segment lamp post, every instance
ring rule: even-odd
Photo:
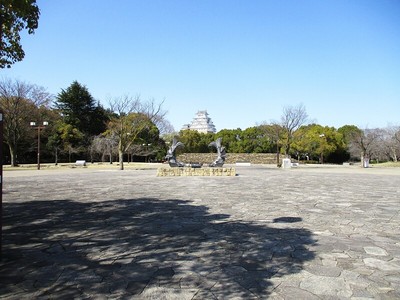
[[[141,145],[145,147],[145,152],[146,150],[145,155],[145,162],[148,162],[148,158],[149,152],[148,153],[149,149],[149,146],[151,146],[151,143],[147,143],[149,144],[143,144]]]
[[[41,129],[44,129],[47,125],[48,127],[48,123],[47,121],[43,121],[42,125],[36,125],[36,122],[30,122],[30,126],[33,128],[38,130],[38,138],[37,155],[37,169],[40,170],[40,133]]]

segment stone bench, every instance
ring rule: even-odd
[[[86,166],[86,160],[76,160],[75,166],[83,166],[81,167]]]
[[[247,161],[237,161],[236,164],[236,166],[251,166],[251,162]]]

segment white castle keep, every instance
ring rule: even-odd
[[[182,130],[188,130],[186,129],[195,130],[201,133],[216,133],[216,129],[213,123],[206,110],[202,111],[198,111],[196,115],[193,119],[191,123],[192,124],[187,124],[183,125]]]

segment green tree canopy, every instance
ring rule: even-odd
[[[338,129],[338,132],[342,134],[345,142],[348,145],[351,141],[353,136],[356,134],[358,135],[362,133],[362,130],[357,127],[358,126],[352,125],[344,125]]]
[[[268,153],[273,152],[273,143],[267,134],[262,126],[256,126],[254,127],[250,127],[244,130],[241,135],[242,152],[247,153]]]
[[[62,150],[66,153],[68,153],[68,157],[69,157],[68,161],[71,162],[71,154],[76,153],[82,152],[83,149],[80,147],[84,138],[84,134],[77,128],[70,124],[65,123],[60,121],[56,129],[58,135],[59,140],[53,136],[54,142],[57,146],[57,143],[61,143]]]
[[[20,31],[27,29],[29,34],[33,34],[38,25],[38,21],[40,12],[35,0],[1,0],[0,3],[0,68],[10,67],[14,63],[20,61],[24,58],[25,54],[20,43]]]
[[[259,127],[265,132],[265,133],[274,151],[275,149],[277,166],[281,166],[280,159],[280,154],[283,143],[285,136],[285,130],[282,125],[275,122],[276,123],[268,124],[264,124]]]
[[[229,153],[242,153],[243,149],[241,143],[242,139],[241,134],[242,136],[242,131],[239,127],[238,129],[224,129],[215,134],[215,139],[220,138],[222,138],[222,145],[227,149],[225,150]]]
[[[294,135],[294,141],[292,145],[292,151],[295,156],[307,156],[312,159],[319,159],[322,164],[325,161],[329,161],[329,157],[338,151],[344,149],[344,143],[342,134],[337,131],[334,127],[323,126],[316,124],[310,124],[312,125],[302,126],[296,131]]]
[[[74,81],[66,90],[62,90],[58,95],[55,104],[57,108],[63,116],[65,123],[71,125],[88,136],[92,136],[97,135],[105,131],[107,122],[109,118],[105,109],[98,103],[97,103],[89,92],[87,88],[76,81]]]
[[[198,131],[194,130],[181,130],[179,136],[179,141],[183,143],[185,145],[183,149],[178,149],[178,153],[180,151],[188,153],[207,153],[212,151],[213,150],[207,146],[212,142],[214,138],[214,134],[210,133],[204,134],[206,133],[199,133]]]

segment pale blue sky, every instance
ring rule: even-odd
[[[280,119],[283,106],[304,104],[310,117],[320,124],[337,127],[352,123],[362,128],[384,127],[389,124],[400,125],[400,0],[274,0],[251,1],[193,0],[170,1],[132,0],[37,0],[41,13],[39,28],[34,35],[23,35],[22,43],[26,53],[25,59],[8,70],[1,70],[2,76],[19,79],[46,87],[54,95],[66,88],[75,80],[86,86],[94,97],[106,106],[108,97],[140,94],[143,99],[154,98],[160,101],[165,98],[164,108],[169,112],[167,117],[177,131],[184,124],[190,122],[198,110],[207,110],[217,129],[247,128],[263,122]]]

